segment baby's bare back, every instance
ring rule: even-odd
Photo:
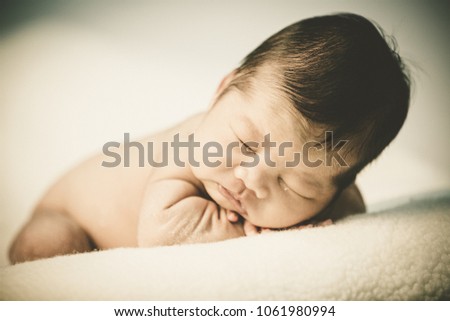
[[[85,161],[70,171],[54,184],[39,203],[37,209],[41,208],[64,212],[76,221],[89,235],[99,248],[128,247],[137,246],[137,233],[139,216],[144,190],[149,182],[170,178],[187,179],[186,168],[177,166],[173,161],[173,156],[169,147],[168,165],[161,167],[152,167],[147,163],[148,151],[148,142],[153,142],[152,157],[155,162],[160,162],[162,158],[162,143],[172,141],[175,134],[179,133],[181,138],[194,132],[204,114],[199,114],[167,130],[155,134],[138,141],[145,147],[144,160],[144,166],[139,166],[139,148],[130,146],[129,151],[130,167],[124,167],[123,143],[120,149],[115,150],[121,157],[120,165],[113,167],[102,166],[102,162],[111,163],[113,159],[101,153]]]

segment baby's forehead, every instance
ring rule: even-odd
[[[297,137],[303,140],[318,137],[320,133],[324,130],[324,126],[313,124],[296,109],[286,93],[282,88],[282,83],[270,72],[271,68],[260,68],[258,74],[247,81],[247,85],[242,90],[238,90],[238,92],[248,105],[252,106],[251,111],[255,116],[260,116],[264,119],[269,120],[273,130],[282,129],[292,136]]]
[[[263,131],[263,135],[270,134],[273,138],[277,137],[285,141],[289,141],[294,143],[302,143],[310,140],[314,140],[318,141],[320,138],[320,134],[324,132],[324,126],[314,125],[296,109],[290,101],[278,90],[264,86],[243,94],[245,100],[248,105],[243,108],[248,107],[248,113],[252,118],[257,119],[259,126]]]
[[[347,170],[348,166],[343,166],[342,162],[350,166],[354,162],[350,160],[348,153],[349,142],[335,139],[333,130],[327,126],[311,122],[293,107],[291,103],[282,97],[275,97],[265,94],[255,96],[249,97],[251,104],[251,115],[250,117],[254,119],[253,123],[260,128],[259,132],[262,140],[262,138],[270,137],[271,142],[277,143],[275,150],[279,153],[281,144],[291,147],[285,149],[286,153],[278,156],[284,156],[293,157],[288,153],[301,153],[303,158],[308,158],[314,160],[320,159],[327,168],[323,174],[327,176],[335,176],[342,172]],[[331,157],[332,153],[338,151],[342,153],[341,157]],[[341,143],[343,144],[343,149],[338,149]],[[310,165],[314,169],[320,166]]]

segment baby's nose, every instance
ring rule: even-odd
[[[255,170],[251,170],[254,168],[248,168],[240,166],[237,166],[234,171],[236,177],[241,180],[244,184],[246,189],[253,191],[258,199],[262,199],[266,198],[269,194],[269,190],[268,185],[269,182],[267,178],[265,178],[261,171]]]

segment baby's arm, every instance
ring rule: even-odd
[[[227,210],[221,208],[214,202],[199,196],[199,191],[192,183],[179,179],[167,179],[149,183],[143,197],[138,226],[138,246],[146,247],[187,243],[200,243],[217,241],[244,236],[242,224],[238,223],[231,223],[227,218]]]

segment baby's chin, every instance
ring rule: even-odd
[[[282,230],[291,228],[300,224],[302,223],[300,222],[282,222],[276,221],[262,220],[252,215],[252,213],[251,212],[246,215],[242,217],[249,222],[254,225],[261,228],[264,228],[276,230]]]

